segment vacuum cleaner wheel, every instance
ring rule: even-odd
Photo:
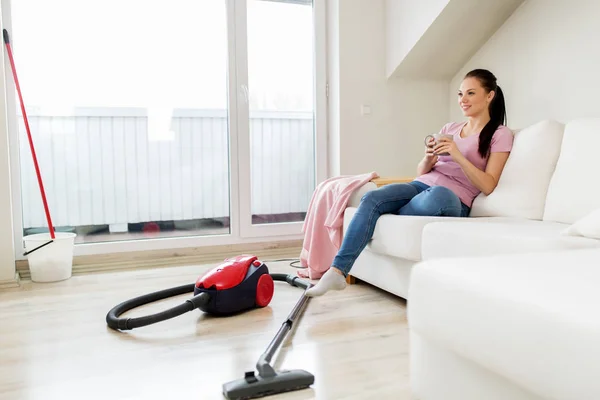
[[[256,305],[259,307],[266,307],[270,302],[273,296],[274,292],[274,282],[272,277],[268,274],[263,274],[259,279],[257,284],[256,293]]]

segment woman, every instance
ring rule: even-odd
[[[307,291],[307,296],[321,296],[329,290],[340,290],[346,287],[346,278],[355,261],[372,237],[376,222],[380,215],[388,213],[405,215],[468,217],[473,200],[481,191],[488,196],[495,188],[513,145],[513,133],[504,125],[506,117],[504,96],[495,76],[488,70],[476,69],[466,74],[458,92],[458,103],[467,118],[466,122],[445,124],[440,133],[452,134],[453,140],[444,137],[434,146],[433,139],[429,140],[424,157],[417,166],[417,178],[409,183],[387,185],[367,193],[363,198],[347,229],[341,246],[331,266],[315,286]]]

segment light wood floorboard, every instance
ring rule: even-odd
[[[222,383],[243,377],[245,371],[254,369],[257,361],[301,295],[302,290],[276,281],[275,296],[269,306],[232,317],[214,318],[196,310],[174,319],[124,333],[111,331],[105,324],[106,313],[121,301],[149,292],[193,282],[201,274],[211,268],[213,264],[75,276],[60,283],[39,284],[26,281],[18,288],[0,291],[0,400],[100,399],[222,399]],[[408,358],[408,337],[405,301],[363,283],[309,301],[302,317],[274,360],[277,369],[306,369],[315,375],[315,384],[310,389],[268,397],[275,400],[299,399],[409,399]],[[151,313],[182,302],[189,296],[185,295],[132,311],[133,316]],[[297,270],[285,262],[267,264],[271,271],[295,274]]]

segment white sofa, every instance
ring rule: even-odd
[[[350,273],[354,277],[402,297],[408,299],[411,271],[417,263],[440,258],[535,252],[564,249],[600,248],[600,240],[580,236],[563,234],[569,226],[600,206],[600,171],[597,160],[599,150],[596,144],[600,138],[600,119],[582,119],[563,124],[555,121],[545,120],[515,132],[513,149],[496,189],[488,196],[481,194],[475,199],[469,218],[405,216],[386,214],[378,220],[372,239],[356,261]],[[367,191],[377,189],[371,181],[352,195],[344,216],[344,233],[362,198]]]
[[[354,276],[407,299],[410,336],[410,375],[413,398],[420,400],[537,400],[544,399],[577,400],[600,399],[600,230],[600,185],[595,144],[600,136],[600,119],[580,119],[563,124],[553,121],[543,121],[516,132],[514,148],[498,186],[490,196],[479,195],[468,218],[428,218],[385,215],[378,222],[373,239],[358,260],[351,272]],[[375,187],[369,184],[356,193],[344,217],[346,227],[362,194]]]

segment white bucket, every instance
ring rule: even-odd
[[[64,280],[70,278],[72,274],[73,254],[75,233],[61,232],[55,232],[55,238],[53,242],[27,255],[32,281],[37,282],[52,282]],[[25,251],[29,252],[38,247],[51,240],[50,233],[41,233],[27,236],[24,237]]]

